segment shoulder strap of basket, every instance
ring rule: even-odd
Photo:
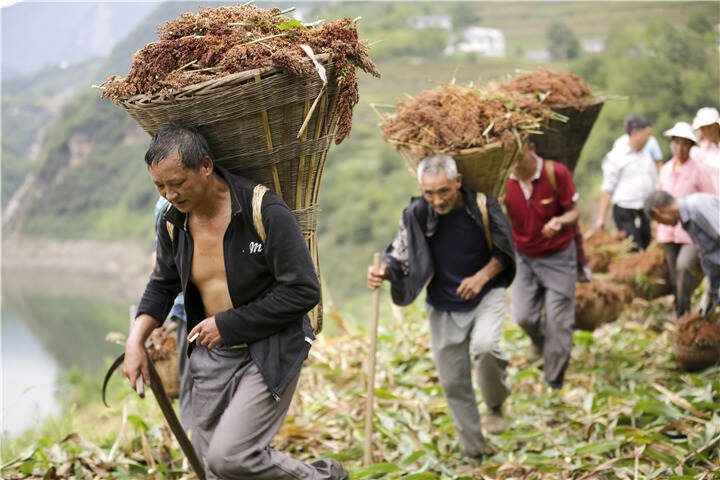
[[[477,192],[477,203],[480,210],[481,215],[488,247],[491,251],[493,245],[492,241],[492,237],[490,232],[489,217],[487,205],[487,198],[485,194],[481,192]]]
[[[254,186],[252,202],[252,212],[253,224],[258,235],[263,243],[266,241],[266,234],[263,223],[261,208],[264,195],[267,192],[268,188],[261,184]]]
[[[171,243],[173,241],[174,233],[174,226],[171,222],[166,220],[166,228],[167,228]],[[168,211],[171,208],[172,204],[168,203],[162,215]]]
[[[555,173],[554,161],[545,159],[543,161],[545,170],[552,187],[554,193],[556,196],[558,191],[557,186],[557,179]]]

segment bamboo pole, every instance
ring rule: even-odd
[[[372,444],[373,422],[373,412],[375,381],[375,370],[379,305],[380,288],[378,287],[373,293],[372,307],[371,332],[370,347],[368,369],[367,401],[366,406],[365,438],[364,459],[364,466],[369,466],[372,462]],[[375,271],[379,270],[381,261],[379,252],[374,254],[373,267]]]

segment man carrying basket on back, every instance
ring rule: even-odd
[[[478,383],[489,412],[485,420],[485,428],[489,433],[498,434],[507,428],[502,405],[511,392],[505,377],[509,358],[499,345],[505,312],[506,289],[515,275],[515,254],[509,225],[496,198],[474,193],[462,184],[462,177],[453,158],[440,153],[424,158],[416,171],[423,196],[413,198],[403,213],[397,235],[385,251],[380,269],[368,268],[368,287],[376,290],[385,278],[390,280],[393,302],[399,305],[411,304],[427,284],[426,308],[430,325],[431,343],[440,382],[456,427],[461,453],[480,462],[487,447],[483,434],[471,376],[471,359],[475,362]]]
[[[171,204],[161,215],[157,225],[157,261],[138,308],[138,315],[127,342],[123,372],[134,388],[136,379],[141,373],[146,382],[150,378],[143,344],[152,331],[165,319],[176,295],[183,291],[187,313],[190,369],[193,377],[192,412],[200,453],[208,468],[208,479],[348,479],[348,473],[335,460],[321,460],[309,466],[269,447],[269,443],[282,424],[294,392],[302,364],[307,356],[314,337],[307,313],[320,299],[319,282],[310,254],[295,217],[279,197],[253,182],[215,165],[212,153],[204,137],[194,128],[174,125],[162,129],[152,140],[145,157],[152,179],[158,190]],[[258,223],[254,213],[259,205],[261,214]]]

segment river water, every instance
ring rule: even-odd
[[[122,346],[106,341],[106,335],[111,332],[128,333],[129,301],[114,293],[119,289],[109,281],[98,277],[54,273],[2,271],[2,307],[0,375],[2,379],[2,402],[0,424],[3,432],[13,437],[30,428],[38,428],[46,417],[60,414],[59,390],[64,380],[71,372],[78,373],[97,382],[97,397],[88,400],[100,402],[100,387],[107,361],[122,352]]]

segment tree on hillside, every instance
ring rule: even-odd
[[[568,26],[561,22],[553,22],[548,28],[546,32],[546,36],[548,43],[548,49],[553,59],[574,59],[579,57],[581,52],[580,42],[575,34]]]
[[[704,11],[696,10],[691,13],[686,22],[686,28],[687,28],[699,34],[703,35],[713,33],[714,29],[712,22],[708,18]]]

